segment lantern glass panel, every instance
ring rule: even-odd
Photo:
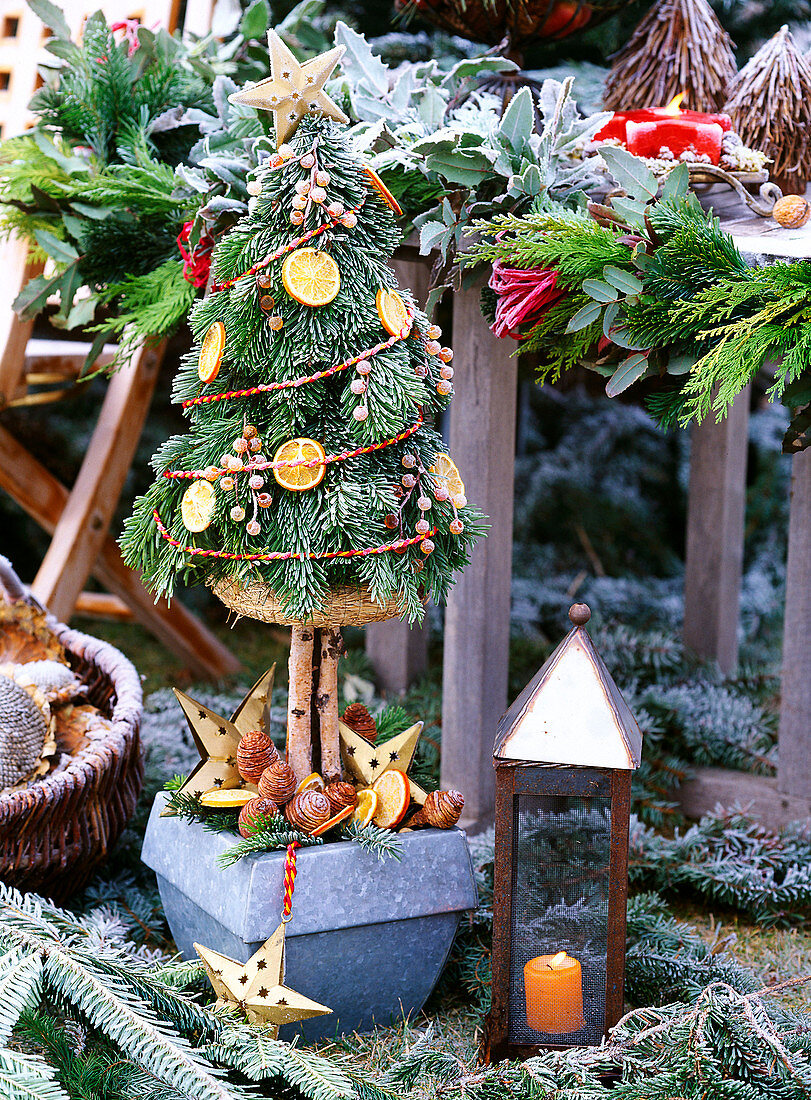
[[[513,848],[509,1017],[509,1043],[523,1046],[599,1044],[604,1033],[606,1009],[611,801],[609,796],[547,795],[520,793],[513,800]],[[544,956],[553,957],[563,952],[580,963],[580,974],[560,971],[560,980],[549,972],[554,968],[547,962],[538,964],[544,973],[530,985],[530,998],[537,1006],[528,1013],[539,1027],[529,1026],[527,1007],[527,988],[524,969],[529,960]],[[582,1018],[576,1005],[582,983]]]

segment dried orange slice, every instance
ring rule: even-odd
[[[304,779],[298,786],[295,793],[298,794],[307,791],[323,791],[325,788],[325,782],[319,773],[313,772]]]
[[[181,500],[181,515],[182,521],[187,530],[193,533],[202,532],[207,528],[213,519],[215,508],[215,491],[213,486],[207,479],[198,479],[188,486]]]
[[[310,833],[311,836],[316,837],[320,836],[334,828],[338,825],[354,815],[355,807],[351,806],[346,806],[324,823]]]
[[[307,438],[297,438],[280,445],[274,456],[274,463],[285,463],[272,471],[277,483],[288,490],[303,491],[316,487],[323,479],[326,467],[324,461],[326,457],[324,449],[317,441]],[[303,464],[317,459],[319,464],[311,466]],[[292,463],[302,462],[299,466]]]
[[[377,795],[378,803],[377,809],[373,817],[374,824],[381,828],[390,828],[398,824],[405,816],[410,800],[410,787],[408,779],[404,772],[398,769],[389,769],[376,780],[372,788]]]
[[[200,797],[201,804],[209,808],[228,809],[239,810],[256,796],[255,792],[243,788],[225,789],[215,787],[203,793]]]
[[[397,201],[375,170],[369,166],[365,166],[364,170],[372,186],[380,195],[390,208],[399,216],[403,213],[402,209]]]
[[[429,472],[447,489],[451,498],[465,495],[465,487],[458,470],[455,464],[447,453],[439,452],[436,457],[434,464],[429,468]]]
[[[302,304],[313,307],[326,305],[334,299],[339,292],[341,280],[338,265],[327,253],[311,248],[301,248],[289,253],[282,266],[282,280],[284,288],[291,297]]]
[[[201,382],[205,384],[213,382],[218,375],[226,340],[225,326],[220,322],[214,322],[207,331],[200,349],[198,361],[198,375]]]
[[[371,788],[358,790],[358,800],[353,812],[353,821],[362,827],[368,825],[372,820],[377,811],[378,805],[378,797],[376,792]]]
[[[397,292],[386,289],[379,289],[376,295],[376,306],[383,327],[392,336],[399,335],[408,324],[409,316],[404,302]]]

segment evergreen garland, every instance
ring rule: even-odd
[[[613,207],[591,203],[588,210],[569,210],[542,200],[529,215],[497,218],[475,227],[489,239],[472,247],[470,263],[502,261],[521,268],[551,269],[565,295],[521,333],[522,348],[540,353],[540,378],[553,380],[580,363],[607,377],[606,393],[614,397],[639,380],[658,378],[665,386],[650,400],[649,409],[664,425],[725,415],[735,398],[769,361],[778,362],[768,399],[783,401],[796,413],[783,445],[792,453],[808,443],[801,418],[811,401],[807,382],[811,361],[811,264],[805,261],[750,268],[715,218],[703,210],[694,195],[687,193],[687,169],[680,165],[670,173],[660,199],[655,198],[659,185],[643,163],[624,150],[612,149],[605,152],[611,172],[629,197],[614,200]],[[491,295],[484,301],[485,315],[492,315],[495,304]]]

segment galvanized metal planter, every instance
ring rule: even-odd
[[[465,834],[459,830],[426,829],[403,834],[403,859],[382,861],[353,843],[334,843],[299,851],[292,919],[287,931],[287,985],[333,1009],[333,1014],[282,1028],[282,1039],[301,1034],[309,1041],[387,1025],[422,1007],[435,985],[449,953],[462,913],[477,906],[477,895]],[[284,852],[256,853],[223,871],[216,858],[235,842],[233,837],[204,831],[203,827],[175,817],[159,817],[166,796],[159,794],[151,812],[141,858],[157,875],[161,897],[175,942],[185,958],[194,958],[194,940],[240,961],[246,960],[277,927],[282,906]]]

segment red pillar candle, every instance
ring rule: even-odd
[[[529,961],[524,968],[527,1025],[534,1030],[546,1034],[570,1034],[581,1030],[585,1025],[583,1012],[582,971],[580,962],[562,951],[554,955],[542,955]]]
[[[719,163],[723,133],[731,129],[731,117],[722,113],[713,114],[681,109],[680,105],[683,95],[679,95],[665,107],[615,112],[611,119],[595,136],[595,141],[617,140],[638,156],[657,157],[662,148],[668,148],[676,159],[685,151],[708,155],[712,163]]]
[[[677,159],[686,151],[697,158],[706,154],[714,165],[719,163],[722,147],[723,131],[719,123],[695,121],[679,118],[663,119],[637,122],[629,119],[626,124],[626,146],[631,153],[642,157],[657,158],[665,148]]]

